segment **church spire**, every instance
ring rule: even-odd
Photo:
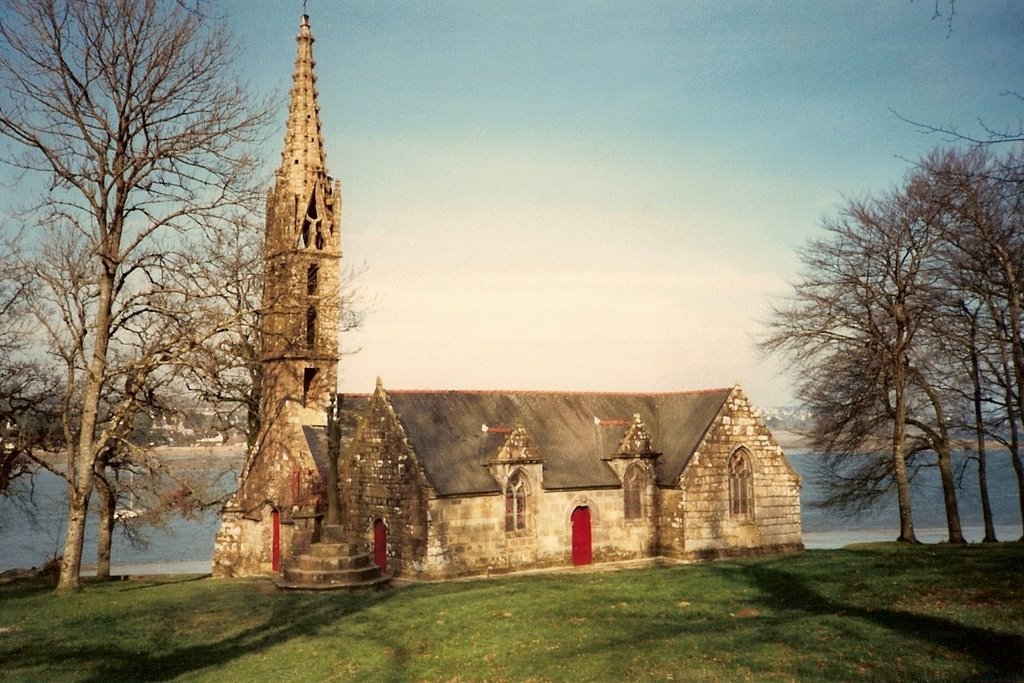
[[[319,112],[309,17],[303,14],[296,40],[297,50],[281,164],[268,197],[264,254],[267,277],[264,282],[261,326],[264,379],[261,414],[277,414],[280,420],[304,424],[321,424],[336,388],[340,319],[340,257],[341,185],[327,175]]]
[[[313,36],[310,28],[308,15],[304,14],[301,19],[299,32],[296,38],[297,50],[289,107],[281,169],[278,174],[290,176],[292,191],[301,196],[311,175],[325,174],[325,158],[319,114],[318,94],[316,89],[315,62],[313,58]]]

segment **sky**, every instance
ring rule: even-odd
[[[343,184],[342,247],[367,313],[360,331],[344,336],[340,384],[343,391],[370,392],[378,375],[390,389],[509,389],[644,392],[741,386],[757,405],[768,407],[792,403],[791,380],[783,358],[764,357],[756,346],[771,310],[798,277],[797,248],[820,233],[820,224],[846,199],[884,191],[899,182],[911,162],[950,139],[918,130],[899,117],[978,134],[980,122],[997,129],[1021,127],[1024,103],[1006,92],[1024,93],[1024,1],[957,2],[954,21],[936,17],[934,0],[830,2],[529,2],[347,2],[308,0],[328,169]],[[222,0],[219,4],[242,48],[239,65],[256,92],[281,97],[279,128],[267,142],[268,174],[278,165],[302,2]]]

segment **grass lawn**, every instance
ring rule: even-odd
[[[0,587],[0,680],[148,680],[301,681],[540,681],[943,680],[1024,678],[1024,544],[968,547],[873,545],[783,557],[611,572],[575,572],[414,586],[353,595],[278,592],[264,582],[180,577],[90,584],[74,595],[59,597],[46,585],[22,584]]]

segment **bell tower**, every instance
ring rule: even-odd
[[[303,15],[297,39],[298,45],[282,157],[267,204],[261,362],[263,371],[261,416],[267,429],[275,429],[274,423],[283,418],[292,424],[325,424],[328,404],[336,391],[340,313],[340,227],[341,199],[340,184],[327,174],[314,69],[313,40],[307,15]]]
[[[240,476],[238,491],[224,507],[214,555],[213,574],[219,576],[279,574],[283,562],[310,543],[315,528],[325,476],[307,441],[304,427],[326,424],[327,410],[337,389],[341,308],[340,283],[340,183],[327,175],[314,70],[313,41],[308,16],[302,15],[297,38],[297,51],[281,163],[267,198],[264,261],[264,285],[260,329],[262,340],[261,365],[260,430]]]

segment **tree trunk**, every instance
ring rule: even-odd
[[[897,542],[919,543],[915,533],[912,515],[909,483],[906,466],[905,456],[902,443],[898,447],[894,445],[894,461],[898,500],[900,524],[900,532]]]
[[[951,454],[948,440],[942,440],[936,448],[938,456],[938,466],[942,485],[948,532],[948,542],[952,544],[962,544],[967,543],[962,534],[962,528],[958,508],[953,471],[951,460]]]
[[[1006,328],[1013,368],[1013,377],[1015,381],[1017,403],[1016,407],[1019,415],[1024,416],[1024,339],[1021,332],[1021,300],[1020,283],[1016,276],[1016,269],[1010,264],[1009,260],[1004,258],[1003,268],[1007,283],[1007,312],[1009,323]]]
[[[1008,406],[1013,406],[1012,397],[1016,393],[1018,404],[1014,406],[1017,410],[1018,418],[1024,420],[1024,355],[1020,333],[1020,317],[1016,313],[1016,307],[1011,303],[1011,324],[1017,326],[1011,333],[1011,350],[1013,362],[1016,392],[1013,392],[1008,386],[1007,391]],[[1018,494],[1020,501],[1022,523],[1024,523],[1024,466],[1021,462],[1017,438],[1017,422],[1011,418],[1010,422],[1013,426],[1013,438],[1014,444],[1011,450],[1011,455],[1018,482]],[[1024,529],[1022,529],[1021,541],[1024,541]]]
[[[954,479],[949,435],[941,397],[926,382],[923,376],[913,368],[911,372],[928,398],[934,410],[934,427],[917,420],[910,421],[926,433],[938,457],[938,465],[943,494],[948,533],[948,542],[952,544],[962,544],[966,543],[962,533],[962,527],[958,509],[955,480]]]
[[[893,430],[892,452],[899,507],[900,533],[897,542],[918,543],[915,533],[912,516],[909,481],[906,467],[905,446],[906,415],[905,392],[905,379],[901,363],[896,363],[898,367],[894,369],[895,399],[895,416]]]
[[[98,475],[95,481],[96,490],[99,495],[99,525],[97,537],[97,566],[96,575],[98,579],[109,579],[111,575],[111,552],[117,500],[116,496],[106,481]]]
[[[68,483],[68,507],[67,534],[61,563],[60,574],[57,587],[58,592],[68,592],[77,589],[80,585],[80,572],[89,494],[83,495],[73,482]]]
[[[1011,463],[1016,475],[1018,491],[1018,500],[1022,522],[1024,525],[1024,465],[1019,450],[1018,431],[1016,422],[1013,422],[1011,429],[1011,445],[1010,449]],[[1024,527],[1022,527],[1022,534],[1018,541],[1024,542]]]
[[[100,396],[107,365],[107,351],[110,339],[113,295],[116,267],[107,262],[98,277],[99,286],[93,354],[84,387],[77,443],[73,447],[74,458],[69,458],[69,485],[67,534],[57,591],[63,593],[73,591],[80,587],[81,558],[83,549],[88,504],[94,483],[94,466],[99,453],[95,448],[95,432],[100,409]],[[120,231],[112,241],[115,245],[119,240]]]
[[[987,481],[986,462],[985,432],[983,418],[981,374],[977,341],[977,314],[970,311],[966,305],[962,304],[963,309],[967,315],[969,322],[970,344],[971,372],[973,387],[973,399],[975,430],[977,447],[978,481],[985,533],[982,542],[989,543],[997,541],[995,532]]]
[[[994,543],[998,541],[994,527],[994,523],[987,481],[986,460],[987,456],[985,450],[983,433],[979,430],[978,472],[981,503],[985,533],[982,542],[985,543]]]
[[[1007,409],[1007,418],[1010,431],[1010,441],[1009,448],[1011,461],[1017,481],[1018,500],[1022,523],[1022,534],[1019,540],[1024,543],[1024,464],[1020,455],[1019,440],[1018,416],[1013,403],[1012,392],[1009,382],[1009,376],[1007,376],[1007,383],[1004,390]]]
[[[1007,417],[1007,421],[1010,431],[1010,441],[1009,448],[1011,461],[1017,481],[1018,500],[1022,523],[1022,534],[1019,540],[1024,543],[1024,465],[1021,458],[1019,447],[1019,441],[1018,416],[1014,401],[1014,376],[1005,346],[1005,339],[1000,339],[1000,349],[1003,379],[1003,391]]]

